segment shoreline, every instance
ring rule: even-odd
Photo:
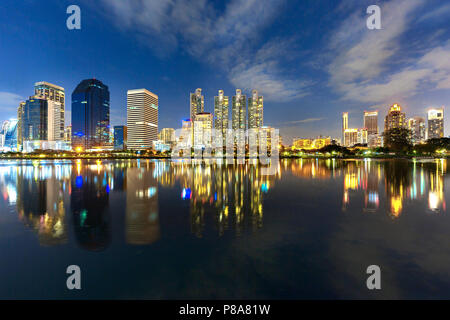
[[[163,160],[171,159],[171,156],[125,156],[123,157],[113,156],[50,156],[35,155],[37,156],[12,156],[10,157],[0,156],[0,160],[136,160],[140,159]],[[313,155],[304,155],[300,156],[279,156],[279,159],[319,159],[356,160],[372,159],[379,160],[401,159],[408,160],[417,159],[421,160],[442,159],[446,159],[450,157],[447,155],[425,156],[392,155],[374,156],[335,156]],[[191,157],[190,160],[232,160],[224,157],[220,158],[211,157],[198,159]],[[244,160],[254,160],[259,158],[257,157],[250,157],[246,156]],[[179,158],[176,160],[186,160],[190,158],[184,157],[186,158]],[[238,158],[232,158],[235,160]]]

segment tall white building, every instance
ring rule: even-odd
[[[146,89],[136,89],[134,90],[128,90],[127,95],[127,114],[128,140],[127,147],[132,150],[142,150],[151,148],[154,141],[158,140],[158,96]]]
[[[193,121],[195,120],[195,116],[199,113],[203,113],[204,111],[204,97],[202,94],[202,90],[201,88],[197,88],[194,93],[190,93],[190,117]]]
[[[243,92],[239,89],[236,90],[236,95],[232,97],[232,130],[238,130],[235,137],[236,137],[235,142],[239,145],[245,145],[245,141],[246,119],[246,96],[241,93]]]
[[[262,127],[263,125],[263,96],[259,96],[257,90],[253,90],[252,92],[252,96],[248,99],[248,128],[251,129],[258,129]]]
[[[64,139],[65,121],[65,90],[64,88],[45,81],[36,82],[34,86],[35,96],[48,101],[48,141],[60,141]]]
[[[439,138],[440,138],[444,137],[444,110],[445,109],[442,108],[438,109],[430,109],[428,112],[428,139]]]
[[[198,113],[195,118],[194,123],[193,121],[194,127],[194,148],[206,148],[211,147],[212,139],[212,131],[213,115],[210,113]]]

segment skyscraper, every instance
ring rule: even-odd
[[[23,110],[21,118],[21,127],[22,137],[23,141],[41,141],[48,140],[48,100],[41,98],[30,97],[30,99],[26,101]]]
[[[348,128],[348,112],[344,112],[342,115],[342,142],[345,146],[346,145],[345,140],[345,132]]]
[[[378,111],[365,111],[364,114],[364,126],[367,130],[367,134],[370,135],[374,135],[378,134]]]
[[[51,107],[52,111],[60,114],[55,114],[48,119],[52,121],[51,125],[52,127],[51,131],[52,137],[49,137],[49,140],[53,141],[57,141],[62,140],[64,136],[65,122],[65,92],[64,88],[50,83],[44,81],[40,82],[35,82],[35,95],[38,96],[43,97],[46,99],[56,103]]]
[[[175,129],[171,128],[164,128],[160,131],[159,138],[164,144],[167,144],[172,145],[174,142],[175,144]]]
[[[204,112],[204,97],[202,94],[202,90],[201,88],[197,88],[194,93],[190,93],[190,117],[193,122],[195,119],[196,114]]]
[[[193,123],[194,125],[194,148],[204,148],[211,147],[212,137],[212,127],[213,117],[211,113],[198,113],[197,114]]]
[[[224,95],[224,91],[219,89],[218,95],[214,99],[214,127],[216,131],[216,137],[220,137],[220,132],[222,136],[222,142],[218,141],[216,140],[218,145],[222,143],[222,147],[226,145],[226,137],[227,131],[229,124],[228,125],[229,119],[229,97]]]
[[[124,150],[126,149],[127,137],[127,126],[122,126],[114,126],[114,150]]]
[[[235,142],[239,145],[245,144],[245,140],[246,118],[246,96],[241,93],[243,92],[239,89],[236,90],[236,95],[232,97],[232,130],[241,130],[236,133],[236,138]]]
[[[410,118],[408,121],[408,128],[411,132],[411,138],[413,143],[416,144],[420,143],[425,141],[426,137],[426,131],[425,122],[424,118],[415,116],[417,117]]]
[[[95,147],[101,147],[109,144],[110,114],[110,95],[108,87],[98,80],[94,79],[87,79],[80,82],[72,94],[72,147],[75,149],[80,148],[89,149]]]
[[[142,150],[152,148],[153,142],[158,140],[158,96],[146,89],[136,89],[134,90],[128,90],[127,95],[127,117],[128,137],[127,148],[134,150]]]
[[[396,128],[405,128],[406,124],[406,117],[405,113],[403,113],[400,105],[399,104],[395,104],[390,107],[390,109],[385,119],[385,131],[390,130]]]
[[[248,129],[258,129],[262,127],[263,125],[263,96],[259,96],[257,90],[253,90],[252,92],[252,96],[248,99]]]
[[[438,109],[430,109],[428,112],[428,139],[439,138],[445,137],[444,136],[444,110],[445,109],[442,108]]]
[[[17,147],[20,152],[22,149],[23,139],[22,128],[22,124],[23,114],[26,102],[20,102],[17,112],[17,117],[18,121],[17,128],[17,142],[18,146]]]

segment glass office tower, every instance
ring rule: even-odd
[[[72,146],[75,150],[79,148],[88,149],[105,146],[109,144],[110,112],[110,95],[108,87],[98,80],[94,79],[89,79],[81,81],[72,94]]]
[[[21,129],[22,137],[23,141],[35,141],[40,140],[40,141],[48,139],[48,101],[45,99],[31,97],[24,105],[21,117]]]

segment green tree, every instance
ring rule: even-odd
[[[388,130],[383,133],[384,141],[384,146],[395,152],[407,152],[412,146],[410,135],[410,131],[405,128],[394,128],[389,130]]]

